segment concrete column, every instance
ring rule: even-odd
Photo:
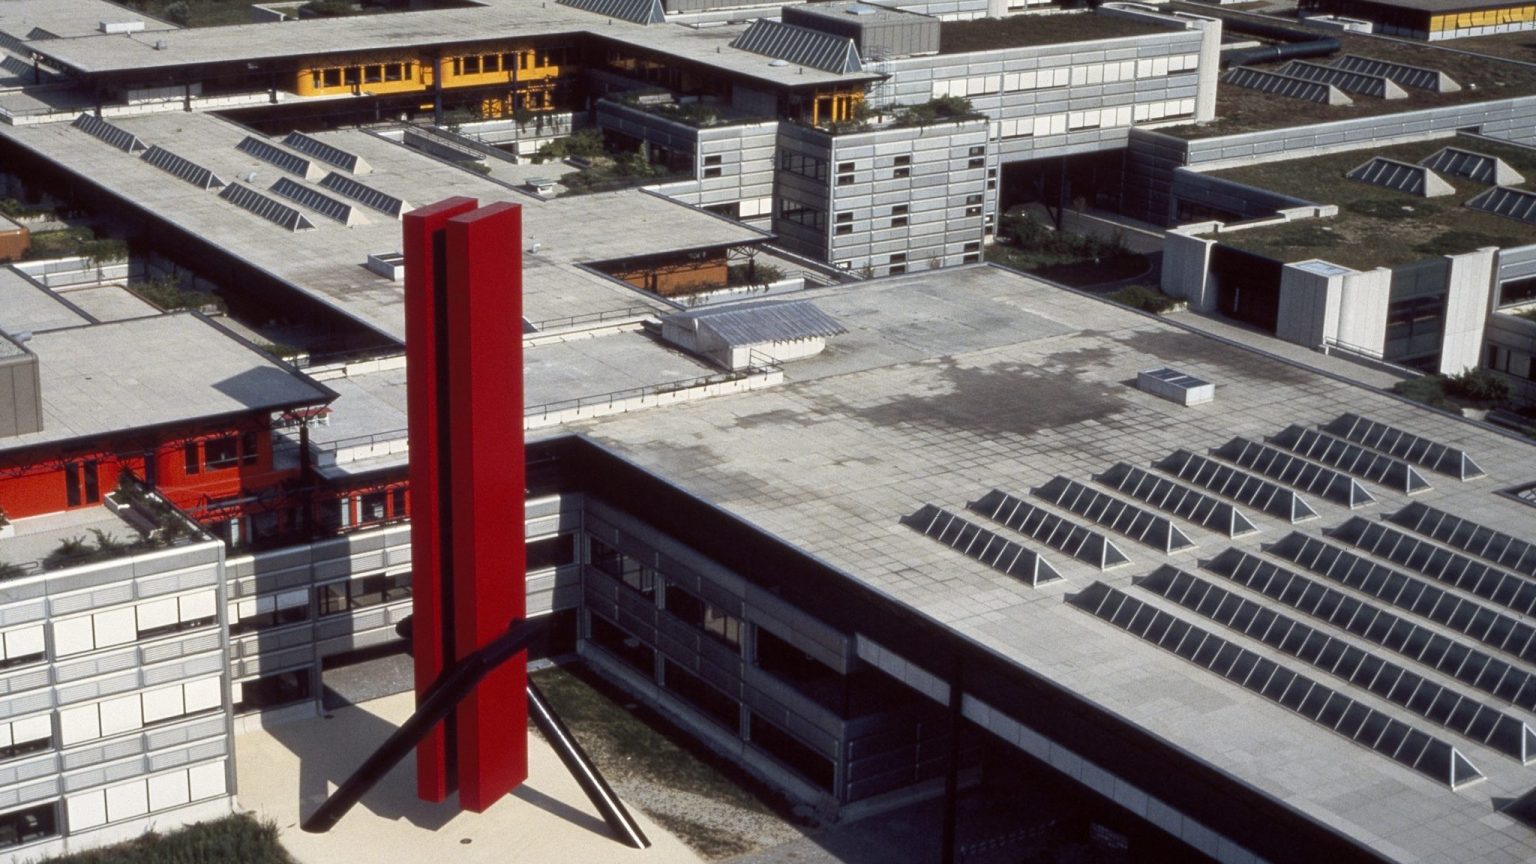
[[[1485,247],[1475,252],[1446,256],[1450,259],[1443,339],[1439,372],[1448,375],[1458,375],[1480,365],[1484,332],[1493,297],[1496,272],[1496,247]]]
[[[1210,312],[1216,308],[1216,295],[1209,275],[1210,257],[1215,241],[1171,230],[1164,237],[1164,255],[1160,283],[1162,291],[1170,296],[1187,300],[1191,311]]]

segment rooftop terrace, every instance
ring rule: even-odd
[[[1432,199],[1344,178],[1345,173],[1377,155],[1413,164],[1449,145],[1499,158],[1527,178],[1518,188],[1528,188],[1536,178],[1536,149],[1497,144],[1486,139],[1459,136],[1381,148],[1370,148],[1329,155],[1261,164],[1211,172],[1214,176],[1301,198],[1319,204],[1337,204],[1339,216],[1223,233],[1221,243],[1287,262],[1318,258],[1356,269],[1396,266],[1442,255],[1470,252],[1485,246],[1513,247],[1536,243],[1536,225],[1469,209],[1463,204],[1490,186],[1444,172],[1438,175],[1455,189],[1456,193]]]

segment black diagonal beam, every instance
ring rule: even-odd
[[[434,725],[446,718],[486,675],[525,649],[543,630],[543,621],[515,621],[502,636],[456,665],[414,712],[301,826],[306,832],[323,833],[332,828],[364,795],[416,747]],[[531,717],[620,841],[633,848],[642,849],[651,845],[645,834],[536,687],[530,680],[526,689]]]

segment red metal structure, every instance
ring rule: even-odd
[[[524,479],[521,312],[521,209],[506,202],[479,208],[473,199],[452,198],[404,215],[404,237],[413,550],[413,647],[418,705],[461,662],[487,646],[525,616]],[[417,748],[418,794],[427,801],[442,801],[457,787],[461,807],[479,813],[527,779],[526,657],[521,654],[486,674],[443,724],[433,728]]]

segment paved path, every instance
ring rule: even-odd
[[[306,834],[297,825],[409,715],[414,699],[407,693],[332,711],[331,719],[313,718],[237,736],[238,805],[278,824],[283,844],[301,864],[353,864],[357,862],[453,862],[457,864],[613,864],[701,864],[702,859],[630,805],[653,845],[650,850],[631,850],[612,839],[606,826],[549,747],[536,735],[530,735],[530,781],[482,814],[461,813],[453,803],[431,805],[416,798],[414,762],[409,759],[386,776],[329,834]]]

